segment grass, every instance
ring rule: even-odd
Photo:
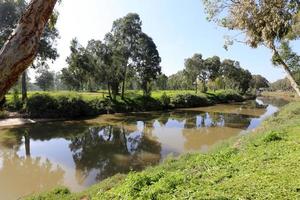
[[[91,187],[82,193],[71,193],[67,188],[59,188],[47,193],[29,197],[30,200],[51,199],[61,199],[65,200],[88,199],[106,200],[117,199],[133,200],[154,199],[213,199],[217,200],[234,199],[300,199],[300,130],[300,101],[291,103],[283,108],[277,115],[269,119],[257,130],[250,134],[242,136],[218,146],[214,150],[207,154],[192,154],[184,155],[177,159],[173,158],[169,158],[161,165],[147,169],[141,172],[133,172],[128,175],[117,175]]]
[[[100,90],[102,91],[92,92],[82,92],[62,91],[29,91],[28,93],[28,97],[30,97],[35,94],[37,93],[42,94],[48,94],[54,97],[72,95],[80,95],[82,96],[84,100],[92,100],[96,98],[100,99],[104,99],[107,95],[108,97],[108,92],[104,90]],[[162,95],[164,93],[171,97],[174,97],[179,94],[195,94],[195,91],[191,90],[182,90],[184,91],[178,90],[167,90],[161,91],[163,90],[156,90],[158,91],[153,91],[151,96],[156,99],[159,99]],[[126,90],[125,97],[128,98],[135,98],[140,96],[144,93],[140,90],[136,91],[132,90],[128,90],[127,92]],[[12,101],[13,95],[14,94],[7,94],[6,97],[7,101]],[[21,98],[21,93],[19,97]]]

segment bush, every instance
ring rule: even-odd
[[[147,111],[151,110],[152,111],[156,110],[160,110],[162,109],[162,105],[160,101],[148,96],[142,96],[138,97],[133,100],[135,105],[130,105],[135,107],[132,108],[135,109],[137,111]]]
[[[14,89],[13,92],[13,96],[11,101],[10,102],[6,102],[6,106],[9,110],[14,111],[18,111],[22,109],[23,107],[23,103],[19,96],[19,92],[18,89]]]
[[[9,115],[8,114],[6,111],[1,111],[0,109],[0,119],[3,119],[8,118]]]
[[[29,116],[33,117],[42,118],[42,117],[49,118],[77,118],[90,116],[94,116],[100,114],[107,113],[107,102],[96,99],[89,101],[84,101],[81,96],[77,95],[60,96],[56,97],[51,96],[47,94],[35,94],[29,98],[27,103],[26,110]]]
[[[210,103],[207,97],[198,95],[186,94],[182,95],[178,95],[174,97],[171,103],[176,107],[180,108],[189,107],[205,106],[210,105]]]
[[[164,92],[160,98],[160,101],[163,107],[166,108],[170,107],[171,99],[168,95]]]
[[[88,104],[84,101],[83,101],[81,96],[59,96],[57,99],[57,105],[58,105],[57,109],[59,112],[59,117],[65,117],[78,118],[87,115],[88,108]]]
[[[225,103],[234,101],[235,102],[240,102],[244,100],[244,98],[239,93],[234,90],[230,90],[231,89],[227,90],[220,90],[215,93],[216,102],[217,100],[220,103]]]
[[[27,102],[26,109],[27,113],[32,117],[44,117],[51,118],[58,117],[60,113],[60,112],[58,109],[58,104],[57,100],[49,95],[45,94],[35,94],[29,98]]]

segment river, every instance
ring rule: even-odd
[[[45,191],[58,186],[67,186],[73,191],[81,191],[93,184],[118,173],[127,173],[132,170],[139,171],[148,166],[159,164],[166,157],[171,154],[175,156],[189,152],[207,152],[211,147],[220,142],[241,134],[247,134],[258,126],[267,118],[277,112],[279,108],[288,102],[281,99],[267,98],[263,98],[253,101],[247,101],[242,103],[222,104],[209,107],[186,109],[179,109],[167,112],[154,112],[130,114],[103,115],[90,120],[40,123],[0,129],[0,197],[7,200],[14,199],[37,192]]]

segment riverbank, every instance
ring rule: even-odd
[[[208,106],[220,103],[236,102],[240,102],[253,97],[247,96],[243,96],[237,92],[232,90],[221,90],[212,92],[196,94],[191,91],[159,91],[153,92],[152,96],[146,97],[138,92],[127,93],[124,99],[118,97],[115,101],[108,98],[102,93],[92,95],[88,93],[34,93],[30,94],[26,105],[22,106],[19,110],[24,113],[24,117],[37,118],[61,118],[74,119],[87,117],[91,117],[103,114],[112,113],[127,113],[134,112],[157,111],[179,108],[187,108]],[[20,102],[14,103],[13,98],[8,96],[7,99],[8,99],[6,107],[9,108],[19,107]]]
[[[70,193],[68,189],[62,188],[27,199],[122,199],[234,199],[298,199],[300,196],[299,174],[300,168],[299,164],[300,160],[300,102],[293,102],[286,106],[275,116],[269,119],[258,129],[249,135],[245,135],[223,144],[215,148],[215,150],[207,154],[196,154],[184,155],[177,159],[171,158],[166,161],[162,164],[137,173],[132,172],[128,175],[117,175],[102,182],[81,193]]]

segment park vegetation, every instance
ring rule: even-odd
[[[53,60],[57,57],[56,48],[52,45],[58,35],[56,28],[49,32],[45,32],[49,45],[45,42],[40,46],[43,50],[37,58],[35,84],[30,83],[28,77],[24,81],[24,76],[13,88],[7,98],[5,106],[8,110],[20,111],[31,117],[64,118],[75,118],[98,115],[106,113],[161,110],[174,108],[203,106],[234,101],[241,101],[246,98],[254,96],[257,89],[270,87],[268,81],[263,77],[252,74],[241,67],[238,61],[228,59],[222,60],[217,56],[203,58],[201,54],[195,54],[185,60],[184,69],[169,77],[162,73],[160,64],[161,60],[155,41],[142,30],[142,22],[138,14],[131,13],[114,21],[110,32],[106,34],[103,41],[91,39],[86,46],[81,45],[76,38],[71,41],[70,48],[71,52],[66,60],[68,65],[59,72],[55,73],[49,69],[46,60]],[[18,95],[19,88],[24,89],[24,85],[39,91],[35,94],[31,92],[28,98],[24,96],[24,91],[21,100]],[[89,93],[94,93],[94,98],[84,98]],[[50,94],[62,89],[58,96]],[[16,4],[12,8],[16,9],[20,6]],[[152,91],[157,91],[156,95],[152,95]],[[176,92],[176,90],[185,91],[187,92]],[[66,90],[73,91],[73,93],[64,91]],[[47,93],[40,91],[53,91]],[[174,91],[175,95],[169,90]]]
[[[76,200],[83,199],[129,199],[226,199],[298,199],[299,195],[300,145],[299,147],[300,102],[295,102],[285,106],[276,116],[265,121],[262,127],[249,135],[245,135],[226,142],[217,146],[207,154],[192,154],[184,155],[179,158],[169,158],[161,165],[149,168],[141,172],[132,172],[128,175],[119,174],[91,187],[86,191],[79,193],[72,193],[66,188],[58,188],[52,191],[45,193],[28,197],[29,200],[48,199]]]

